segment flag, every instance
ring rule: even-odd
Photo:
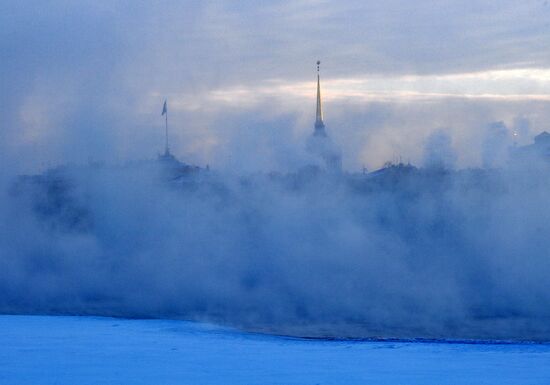
[[[166,99],[163,106],[163,108],[161,116],[165,115],[166,113],[167,115],[167,104]]]

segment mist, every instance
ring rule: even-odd
[[[164,98],[169,100],[172,151],[190,163],[238,172],[294,170],[301,160],[293,158],[310,133],[315,103],[315,60],[323,60],[321,72],[327,130],[344,153],[343,166],[345,170],[375,169],[398,157],[423,165],[422,142],[441,127],[451,130],[458,167],[476,167],[482,165],[479,147],[487,124],[500,121],[511,128],[516,117],[526,117],[537,130],[548,129],[549,55],[546,46],[549,7],[542,1],[484,3],[447,0],[443,3],[425,0],[412,5],[396,1],[385,2],[348,0],[338,3],[275,1],[261,8],[254,3],[228,4],[218,2],[168,1],[164,3],[116,1],[82,1],[77,4],[64,1],[21,1],[4,0],[0,17],[0,47],[5,54],[0,62],[0,157],[3,167],[22,173],[37,173],[58,165],[101,161],[114,164],[143,158],[163,149],[163,120],[159,117]]]
[[[423,1],[412,4],[351,0],[337,3],[275,1],[270,4],[170,1],[164,3],[84,1],[76,2],[4,1],[0,14],[0,101],[0,313],[113,315],[123,317],[161,317],[206,320],[251,330],[309,337],[457,338],[550,340],[549,169],[545,159],[521,155],[521,148],[549,126],[548,4],[542,1],[514,2]],[[192,167],[176,178],[157,160],[140,160],[162,152],[164,142],[163,100],[168,99],[170,151]],[[307,148],[315,116],[315,62],[320,59],[327,142]],[[324,158],[338,159],[338,172],[324,172]]]
[[[547,169],[529,168],[513,171],[476,169],[453,171],[440,167],[421,169],[410,166],[392,166],[373,174],[326,174],[322,170],[304,169],[295,173],[230,176],[213,171],[198,171],[173,180],[159,162],[151,161],[118,166],[63,167],[40,176],[19,178],[4,194],[0,235],[0,313],[90,314],[129,317],[161,317],[206,320],[264,332],[314,337],[451,338],[550,340],[549,248],[550,212],[546,204],[550,179]]]

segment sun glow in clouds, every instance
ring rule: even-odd
[[[369,76],[349,78],[331,78],[327,76],[323,79],[324,100],[343,100],[351,102],[377,101],[390,102],[427,101],[444,98],[465,98],[494,99],[515,101],[520,100],[529,100],[550,101],[550,69],[510,69],[456,74],[438,75]],[[228,104],[235,107],[250,108],[268,98],[278,99],[287,102],[296,102],[301,99],[314,97],[314,78],[309,82],[291,82],[279,79],[269,79],[256,86],[241,85],[213,90],[199,96],[199,100],[183,95],[176,96],[175,101],[176,108],[188,110],[197,110],[201,104]]]

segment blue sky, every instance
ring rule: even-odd
[[[550,7],[547,1],[341,1],[302,1],[234,2],[182,1],[145,2],[127,1],[7,1],[0,4],[0,113],[0,156],[3,163],[20,172],[32,172],[61,163],[116,162],[153,157],[163,149],[163,123],[160,113],[165,96],[169,101],[172,151],[187,162],[246,172],[269,169],[292,170],[307,162],[304,147],[314,121],[315,61],[321,59],[327,131],[344,152],[344,168],[353,171],[366,165],[370,170],[398,157],[421,165],[426,141],[435,133],[445,133],[450,139],[459,167],[479,166],[495,122],[501,122],[510,146],[514,140],[527,144],[535,133],[550,129]]]

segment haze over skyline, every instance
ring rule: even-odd
[[[119,162],[152,157],[163,149],[162,100],[169,98],[172,151],[185,161],[233,171],[292,170],[306,163],[305,138],[311,133],[315,111],[315,60],[320,59],[327,132],[342,149],[344,170],[357,171],[365,164],[370,170],[398,157],[421,165],[429,137],[442,132],[449,137],[457,167],[481,166],[485,146],[498,125],[506,135],[502,146],[529,143],[538,132],[550,129],[550,53],[547,48],[550,35],[550,7],[546,1],[513,2],[435,1],[408,2],[400,1],[379,2],[272,1],[259,8],[255,2],[174,2],[150,3],[87,1],[76,2],[56,1],[3,2],[0,20],[0,43],[4,57],[0,64],[2,91],[0,95],[0,158],[6,169],[32,173],[60,163]]]
[[[42,1],[8,1],[0,9],[0,136],[0,313],[175,318],[204,321],[272,334],[328,338],[423,338],[550,342],[550,209],[547,204],[550,187],[550,132],[550,104],[549,7],[545,1],[474,1],[367,2],[352,0],[337,4],[323,1],[218,2]],[[165,152],[164,102],[167,98],[170,150]],[[408,161],[420,167],[401,165],[372,172],[389,161]],[[316,61],[322,61],[318,82]]]

